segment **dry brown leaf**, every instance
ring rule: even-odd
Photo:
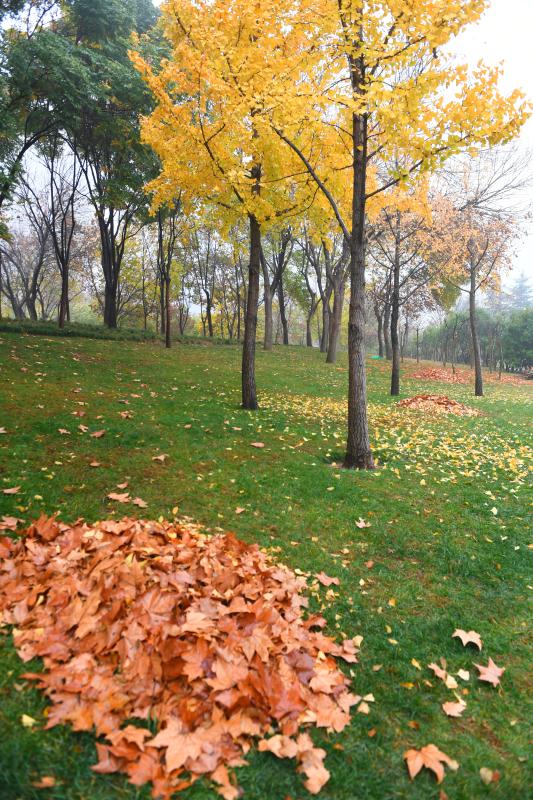
[[[169,457],[168,454],[162,454],[152,457],[152,461],[163,463],[164,463],[167,458]]]
[[[492,659],[489,657],[487,666],[476,664],[475,665],[479,672],[479,680],[489,682],[495,687],[500,683],[500,678],[503,674],[506,668],[499,668]]]
[[[255,442],[251,443],[251,446],[255,448],[261,449],[265,447],[265,444],[261,442]]]
[[[130,497],[129,493],[118,493],[112,492],[107,495],[108,499],[118,502],[123,503],[127,503],[130,501]]]
[[[91,438],[93,438],[97,439],[101,438],[105,435],[106,431],[104,430],[99,430],[90,434]]]
[[[2,490],[4,495],[15,495],[19,493],[21,488],[20,486],[16,486],[18,487],[14,487]]]
[[[331,577],[326,574],[323,571],[315,575],[315,576],[321,584],[327,587],[334,585],[340,585],[340,580],[336,577]]]
[[[138,497],[131,502],[135,505],[140,508],[147,508],[148,504],[142,499]]]
[[[465,646],[470,643],[475,644],[481,651],[482,647],[482,641],[479,634],[472,630],[467,632],[461,629],[456,629],[452,635],[452,637],[459,638],[461,639],[463,646]]]
[[[429,744],[419,750],[411,749],[405,752],[403,757],[407,764],[409,775],[413,780],[423,767],[432,770],[436,776],[438,783],[441,783],[445,775],[443,764],[447,764],[453,771],[459,767],[458,763],[441,751],[433,744]]]
[[[442,704],[442,708],[447,716],[457,718],[462,716],[462,714],[466,707],[466,703],[461,700],[456,701],[458,702],[449,701]]]

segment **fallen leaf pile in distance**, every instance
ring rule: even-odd
[[[439,413],[452,414],[458,416],[480,416],[481,411],[469,407],[459,402],[444,396],[438,395],[422,394],[414,397],[403,400],[398,403],[399,407],[420,411],[426,413]]]
[[[440,368],[423,368],[412,372],[408,372],[408,377],[414,379],[435,381],[453,384],[469,385],[474,383],[475,376],[473,370],[466,370],[461,368],[454,373],[452,369]],[[496,373],[484,373],[484,380],[490,383],[501,383],[522,386],[528,383],[523,375],[503,374],[500,376]]]
[[[361,699],[349,692],[349,680],[339,668],[336,658],[355,663],[357,649],[352,639],[338,643],[320,631],[326,622],[319,615],[306,615],[305,579],[273,561],[255,545],[247,545],[231,534],[207,535],[190,521],[154,522],[129,519],[104,521],[91,525],[79,521],[71,526],[43,516],[15,539],[0,536],[0,609],[4,623],[12,625],[16,650],[24,662],[39,656],[45,661],[43,674],[26,673],[25,677],[36,680],[50,700],[46,728],[69,723],[75,731],[96,731],[99,762],[94,768],[99,773],[125,772],[135,786],[152,781],[154,797],[168,797],[204,775],[213,780],[219,793],[228,800],[240,795],[230,768],[241,765],[256,739],[260,750],[268,750],[281,758],[296,758],[308,790],[316,794],[329,778],[323,749],[314,746],[307,729],[315,726],[339,732],[349,723],[351,707]]]

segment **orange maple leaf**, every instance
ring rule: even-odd
[[[419,750],[411,749],[405,752],[403,757],[406,762],[410,778],[413,780],[423,767],[431,770],[435,773],[438,783],[441,783],[445,775],[443,763],[447,764],[452,770],[456,770],[459,764],[441,751],[433,744],[429,744]]]
[[[479,680],[485,681],[490,683],[495,687],[501,683],[499,679],[504,672],[506,668],[499,668],[490,657],[489,657],[487,666],[476,664],[475,665],[479,672]]]

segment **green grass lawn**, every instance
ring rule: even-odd
[[[240,353],[237,347],[178,345],[168,353],[157,344],[43,337],[1,333],[0,429],[0,489],[21,486],[19,495],[0,495],[0,512],[29,520],[44,512],[72,521],[81,516],[91,521],[111,516],[171,517],[174,508],[206,525],[235,531],[241,538],[271,548],[280,561],[311,574],[323,571],[341,580],[333,595],[322,591],[329,632],[364,637],[359,664],[354,667],[353,690],[376,697],[369,715],[355,714],[351,725],[340,735],[313,735],[326,750],[331,779],[320,795],[324,800],[438,798],[440,789],[427,771],[410,783],[402,758],[404,750],[433,743],[461,764],[457,772],[448,772],[443,787],[450,800],[493,797],[508,800],[527,798],[532,776],[526,757],[533,709],[528,701],[528,597],[531,593],[531,486],[526,475],[531,466],[532,387],[488,384],[485,398],[473,399],[470,387],[404,380],[403,396],[432,391],[478,407],[484,414],[476,418],[430,417],[397,408],[388,395],[388,364],[369,362],[369,389],[373,444],[381,467],[373,473],[345,472],[331,465],[342,458],[347,373],[344,356],[336,366],[326,365],[319,353],[293,347],[258,354],[259,413],[239,410]],[[40,665],[19,662],[6,629],[0,637],[0,799],[114,800],[150,797],[149,787],[138,790],[120,776],[97,776],[89,770],[96,757],[94,737],[60,728],[44,732],[46,700],[18,676]],[[248,800],[303,800],[309,796],[291,762],[255,752],[237,776]],[[426,665],[446,658],[448,671],[470,670],[470,681],[458,681],[468,706],[462,719],[447,719],[440,704],[455,697]],[[500,690],[478,681],[473,662],[486,664],[489,656],[506,669]],[[145,510],[109,502],[105,496],[126,480],[131,493],[149,503]],[[455,628],[478,630],[485,644],[481,654],[451,637]],[[200,782],[181,795],[186,800],[218,797],[206,782]],[[485,787],[478,774],[481,766],[501,771],[500,781]],[[45,774],[58,781],[53,789],[34,789],[31,784]],[[39,720],[32,730],[21,725],[22,713]],[[158,454],[169,454],[164,464],[151,460]],[[106,434],[97,440],[89,435],[101,429]],[[362,517],[371,527],[356,527]]]

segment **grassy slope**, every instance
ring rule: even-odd
[[[254,415],[238,410],[239,354],[237,348],[180,346],[167,353],[156,345],[16,336],[0,335],[0,423],[8,433],[0,437],[0,488],[22,486],[18,497],[0,495],[0,512],[29,519],[44,511],[93,520],[112,514],[170,515],[174,507],[204,523],[236,531],[242,538],[279,549],[279,557],[294,568],[337,575],[342,582],[336,597],[325,604],[330,631],[364,635],[360,664],[355,667],[354,690],[375,695],[370,716],[358,714],[343,735],[316,737],[328,751],[327,765],[333,775],[320,797],[340,799],[438,798],[439,790],[430,774],[422,774],[411,785],[402,762],[403,750],[432,742],[461,763],[458,773],[449,773],[443,786],[451,799],[527,797],[527,634],[528,488],[520,481],[532,404],[530,387],[489,385],[486,398],[474,401],[468,387],[405,381],[404,395],[430,390],[478,405],[485,417],[424,419],[414,412],[397,412],[387,396],[388,366],[372,361],[369,384],[377,452],[385,467],[372,474],[345,473],[330,466],[342,453],[345,361],[328,368],[318,353],[294,348],[258,355],[258,379],[264,409]],[[17,677],[29,668],[18,661],[7,636],[0,636],[0,796],[2,800],[148,798],[148,788],[137,790],[120,777],[98,777],[89,770],[95,756],[93,737],[58,728],[48,732],[23,728],[19,717],[25,713],[44,723],[45,700]],[[308,798],[292,763],[255,753],[238,775],[248,800]],[[439,706],[454,695],[426,668],[427,663],[446,657],[449,671],[471,670],[464,719],[448,720]],[[475,680],[473,662],[486,663],[488,655],[505,668],[501,692]],[[106,494],[123,481],[150,505],[146,511],[108,503]],[[455,627],[478,630],[486,644],[481,655],[450,637]],[[485,788],[478,775],[480,766],[501,770],[501,782]],[[200,782],[182,796],[188,800],[217,797],[207,784]],[[31,780],[51,774],[59,781],[53,790],[32,789]],[[99,440],[77,430],[80,422],[107,434]],[[151,460],[158,452],[170,454],[164,465]],[[355,527],[360,516],[372,523],[370,528]],[[249,446],[255,440],[266,443],[262,451]],[[119,417],[123,410],[133,411],[131,420]],[[71,415],[76,410],[86,410],[83,420]],[[101,468],[88,466],[96,458]]]

